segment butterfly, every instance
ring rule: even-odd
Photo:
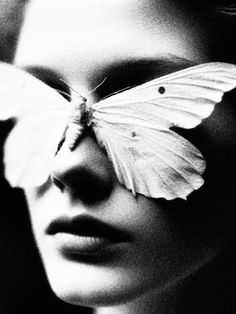
[[[93,131],[98,145],[105,149],[119,181],[123,185],[135,195],[140,194],[149,197],[170,200],[177,198],[187,199],[188,195],[202,186],[204,182],[203,176],[206,166],[206,162],[201,152],[192,143],[172,130],[173,126],[188,129],[194,128],[212,113],[215,105],[221,101],[224,93],[236,87],[236,66],[228,63],[213,62],[198,65],[163,76],[124,91],[119,92],[90,105],[86,101],[84,97],[76,97],[70,103],[55,90],[28,73],[12,65],[0,63],[0,121],[14,118],[16,122],[5,143],[4,150],[5,175],[11,186],[26,189],[43,185],[49,178],[50,172],[59,143],[65,135],[64,143],[71,151],[75,148],[84,132],[89,126]]]

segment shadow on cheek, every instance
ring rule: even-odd
[[[236,221],[236,212],[235,208],[236,198],[236,169],[235,165],[236,157],[236,90],[224,95],[224,100],[220,103],[216,105],[215,109],[209,118],[203,120],[201,124],[195,128],[191,129],[185,129],[175,128],[174,131],[188,140],[201,151],[207,163],[206,169],[203,176],[205,182],[201,188],[193,192],[187,197],[187,201],[176,199],[171,201],[161,200],[156,200],[165,210],[168,219],[176,230],[180,230],[193,233],[208,232],[212,230],[217,234],[217,227],[219,232],[229,232],[234,233]]]

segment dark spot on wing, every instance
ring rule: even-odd
[[[159,87],[158,91],[160,94],[164,94],[166,90],[165,91],[165,87],[161,86],[162,87]]]

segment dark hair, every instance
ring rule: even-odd
[[[192,1],[184,0],[173,0],[177,6],[187,11],[191,15],[193,19],[199,21],[199,24],[203,26],[207,36],[210,40],[207,48],[211,50],[212,61],[219,61],[223,62],[236,63],[236,46],[234,42],[234,30],[236,30],[236,3],[231,0],[196,0]]]
[[[26,3],[28,3],[28,0],[16,0],[12,1],[4,0],[6,1],[1,1],[0,6],[0,60],[10,62],[13,60],[18,36],[23,20],[24,14],[23,14]]]
[[[236,3],[232,3],[232,1],[217,1],[223,4],[220,6],[215,6],[211,8],[208,15],[205,15],[205,21],[210,34],[210,36],[213,40],[213,48],[215,51],[215,56],[218,61],[223,61],[232,63],[236,63],[236,47],[234,41],[234,36],[235,36],[234,32],[236,29]]]

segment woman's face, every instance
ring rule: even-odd
[[[51,287],[58,296],[68,302],[92,306],[119,303],[146,294],[160,291],[192,273],[212,258],[219,250],[223,242],[219,237],[220,223],[216,227],[208,215],[203,201],[198,201],[201,207],[188,205],[185,201],[167,201],[150,199],[140,196],[136,198],[117,181],[111,163],[92,137],[87,135],[72,152],[63,145],[56,156],[51,174],[55,179],[55,183],[48,182],[42,189],[25,191],[27,199],[35,237]],[[86,94],[107,76],[107,82],[88,99],[94,101],[124,87],[138,84],[151,79],[188,66],[192,63],[202,63],[210,60],[207,50],[207,41],[198,25],[170,1],[124,0],[71,1],[59,0],[32,0],[26,14],[26,19],[20,39],[16,56],[16,63],[21,66],[46,67],[57,73],[82,95]],[[195,199],[198,199],[201,192],[195,192]]]

